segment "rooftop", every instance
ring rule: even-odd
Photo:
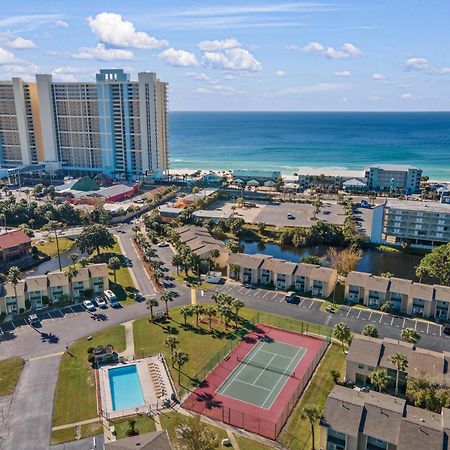
[[[399,171],[418,170],[422,170],[418,168],[417,167],[408,165],[390,164],[374,164],[376,165],[372,165],[366,170],[369,170],[373,168],[376,168],[387,171]]]
[[[390,200],[392,199],[386,201],[386,207],[394,209],[410,210],[415,212],[420,211],[424,211],[440,213],[445,213],[450,214],[450,204],[428,201],[401,200]]]
[[[31,239],[21,230],[13,230],[15,231],[10,231],[0,234],[0,250],[8,249],[14,247],[24,244],[31,243]]]

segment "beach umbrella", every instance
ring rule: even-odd
[[[276,182],[272,180],[267,180],[269,181],[264,182],[264,186],[268,187],[272,187],[276,186]]]
[[[257,180],[253,179],[247,182],[248,187],[249,186],[259,186],[260,184]]]
[[[244,181],[240,179],[237,179],[233,181],[235,185],[236,184],[244,184]]]

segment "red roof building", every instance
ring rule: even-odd
[[[24,232],[20,230],[16,230],[0,234],[0,262],[7,262],[24,256],[31,253],[31,240]]]

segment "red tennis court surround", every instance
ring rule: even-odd
[[[248,333],[238,345],[208,374],[199,387],[195,389],[183,403],[184,408],[271,439],[276,439],[324,353],[327,347],[328,342],[320,338],[310,336],[261,324],[257,324],[252,332]],[[217,392],[241,362],[262,341],[267,341],[267,339],[307,350],[292,371],[296,375],[288,377],[280,388],[279,393],[269,408],[263,408]]]

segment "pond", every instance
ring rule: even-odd
[[[26,271],[27,276],[32,276],[43,275],[49,272],[55,271],[59,269],[58,257],[56,256],[49,260],[45,261],[39,265],[31,269]],[[71,261],[70,255],[75,254],[79,255],[79,259],[83,256],[77,246],[73,245],[71,248],[64,252],[61,252],[60,256],[61,260],[61,264],[63,269],[68,266],[72,264],[72,259]]]
[[[357,271],[372,273],[378,275],[384,272],[391,272],[395,277],[417,280],[415,276],[415,269],[419,264],[422,256],[412,254],[397,252],[382,251],[374,249],[366,249],[356,268]],[[299,262],[302,257],[312,255],[322,258],[326,256],[329,247],[325,246],[317,246],[300,248],[272,243],[266,244],[262,242],[249,241],[241,240],[240,243],[243,248],[243,253],[252,254],[260,253],[294,262]]]

